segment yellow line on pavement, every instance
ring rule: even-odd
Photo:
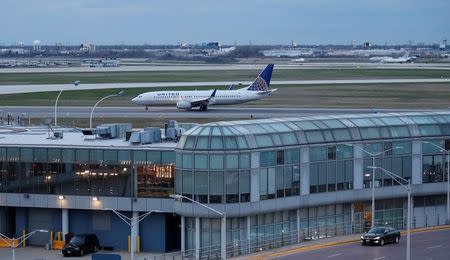
[[[326,243],[301,247],[290,249],[283,251],[265,254],[252,257],[248,258],[251,259],[257,260],[264,259],[278,257],[289,255],[302,252],[322,249],[330,247],[343,245],[355,243],[360,241],[359,237],[358,239],[352,239],[340,241]],[[411,234],[418,233],[422,233],[443,230],[450,230],[450,225],[440,226],[428,228],[420,228],[411,230]],[[402,231],[401,234],[404,235],[406,234],[406,231]]]

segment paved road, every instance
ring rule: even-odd
[[[111,72],[150,71],[179,71],[208,70],[259,70],[266,64],[260,63],[262,64],[233,64],[211,65],[194,64],[176,65],[153,65],[109,67],[104,67],[92,68],[87,66],[79,67],[66,67],[32,68],[0,68],[0,73],[33,73],[66,72]],[[353,68],[396,69],[431,69],[450,70],[450,63],[432,63],[428,64],[422,63],[394,64],[386,64],[362,62],[340,62],[336,63],[330,62],[319,62],[315,63],[304,62],[300,63],[282,64],[277,64],[277,69],[312,69],[335,68]]]
[[[152,107],[147,111],[142,107],[98,107],[95,111],[95,117],[116,118],[209,118],[226,118],[230,119],[237,118],[266,118],[273,117],[302,116],[326,114],[374,113],[372,109],[338,109],[316,108],[302,108],[250,107],[213,107],[206,111],[200,111],[196,110],[188,111],[180,111],[173,107]],[[0,115],[4,116],[9,112],[16,116],[24,113],[26,118],[45,118],[54,116],[54,107],[46,107],[25,106],[21,107],[0,107]],[[58,116],[64,118],[89,118],[92,107],[58,107]],[[376,112],[397,112],[420,111],[431,111],[433,110],[391,109],[380,109]]]
[[[106,89],[115,88],[120,88],[124,89],[131,88],[160,88],[183,87],[192,87],[192,88],[205,86],[216,87],[242,83],[244,85],[250,85],[250,81],[239,82],[221,81],[215,81],[211,82],[159,82],[137,83],[112,83],[90,84],[82,84],[75,86],[72,84],[37,84],[15,85],[0,85],[0,94],[28,93],[49,91],[70,90]],[[337,84],[388,84],[411,83],[450,83],[450,78],[433,78],[429,79],[365,79],[343,80],[292,80],[272,81],[271,86],[284,85],[314,85]]]
[[[391,260],[406,259],[406,238],[404,235],[399,244],[389,244],[382,247],[376,246],[362,246],[358,243],[354,243],[345,245],[326,248],[318,250],[302,252],[286,256],[275,258],[281,260],[295,260],[300,259],[317,260],[321,259],[332,260],[346,260],[350,259],[361,260]],[[450,259],[450,230],[442,230],[440,231],[436,231],[412,234],[411,239],[411,259],[416,260],[439,260]]]

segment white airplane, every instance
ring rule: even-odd
[[[156,91],[143,93],[132,99],[132,102],[139,105],[145,106],[147,111],[149,106],[153,106],[176,105],[177,109],[188,110],[198,107],[201,112],[207,110],[208,106],[217,105],[227,105],[240,104],[255,100],[259,100],[270,95],[278,89],[269,89],[274,64],[269,64],[259,75],[250,86],[242,88],[236,89],[232,86],[227,90],[205,90],[183,91]]]
[[[416,58],[415,56],[409,56],[409,52],[406,52],[403,56],[398,58],[388,57],[385,58],[380,60],[381,63],[404,63],[413,62],[417,59]]]

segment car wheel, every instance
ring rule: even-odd
[[[395,238],[395,243],[399,244],[397,243],[399,243],[399,239],[400,239],[397,235]]]
[[[365,242],[361,242],[361,245],[364,246],[366,245]]]
[[[385,243],[384,239],[381,239],[380,242],[380,246],[383,246]]]

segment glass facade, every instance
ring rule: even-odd
[[[450,139],[441,139],[437,140],[429,140],[429,143],[422,143],[422,151],[423,155],[422,160],[422,182],[427,183],[447,181],[447,168],[449,164],[447,160],[447,156],[439,147],[446,148],[444,149],[448,151],[450,148]]]
[[[346,145],[334,145],[332,146],[322,146],[310,148],[310,193],[329,192],[352,189],[353,185],[353,148]]]
[[[300,150],[298,149],[292,149],[272,151],[264,151],[260,152],[259,185],[260,200],[300,195]]]
[[[412,165],[412,159],[411,155],[412,147],[411,141],[402,141],[394,142],[388,141],[390,142],[365,143],[364,148],[365,150],[373,154],[378,154],[375,159],[375,167],[381,167],[407,180],[411,179]],[[373,157],[365,152],[364,155],[364,168],[363,172],[364,176],[364,188],[372,188],[372,173],[373,169],[367,167],[373,166]],[[380,187],[387,186],[398,185],[400,184],[380,169],[375,169],[375,187]]]
[[[114,150],[104,149],[84,149],[54,148],[0,147],[0,192],[21,193],[79,195],[114,196],[124,197],[132,196],[134,192],[132,188],[135,181],[132,174],[133,167],[135,167],[137,176],[137,195],[141,197],[154,197],[167,196],[173,190],[175,153],[171,151]]]
[[[176,174],[175,192],[196,200],[202,203],[229,203],[248,202],[250,199],[250,153],[177,153],[177,165]]]

